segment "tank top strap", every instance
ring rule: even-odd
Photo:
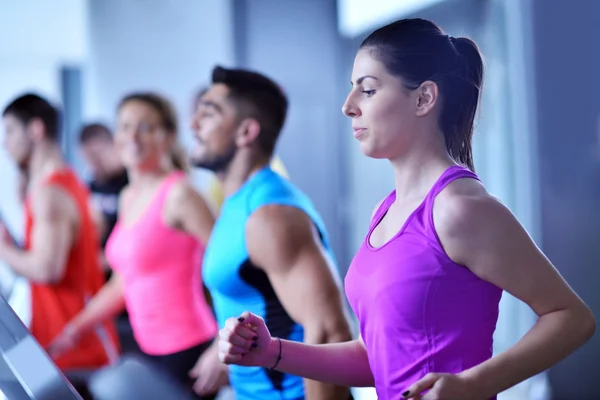
[[[378,225],[381,220],[395,200],[396,198],[396,192],[394,189],[380,204],[375,211],[371,220],[369,230],[369,236],[374,227]]]
[[[77,178],[76,177],[71,170],[65,168],[65,169],[58,170],[53,172],[44,178],[41,182],[42,185],[54,185],[59,186],[66,190],[73,186],[73,184],[77,182]]]
[[[174,184],[185,178],[185,173],[181,171],[176,171],[169,174],[160,185],[160,188],[159,188],[155,198],[155,203],[158,208],[158,210],[162,210],[162,206],[163,206],[170,191]]]
[[[426,198],[427,203],[431,202],[446,186],[455,180],[463,178],[470,178],[479,180],[478,176],[473,172],[466,168],[461,166],[451,166],[443,172],[434,185],[428,194]]]
[[[470,178],[479,180],[478,176],[473,172],[466,168],[461,166],[452,166],[445,170],[443,174],[438,179],[426,197],[423,211],[425,214],[429,225],[429,229],[435,238],[437,239],[437,234],[435,230],[435,225],[433,219],[433,204],[436,197],[445,187],[455,180],[463,178]]]
[[[62,168],[64,169],[57,170],[45,177],[40,182],[40,187],[50,187],[58,188],[63,192],[68,195],[71,200],[76,204],[80,214],[82,211],[82,205],[87,204],[89,195],[87,189],[77,176],[74,171],[68,168]],[[31,199],[27,198],[26,203],[30,203]]]

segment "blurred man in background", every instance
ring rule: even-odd
[[[5,133],[4,145],[8,154],[22,171],[27,182],[25,205],[25,238],[24,249],[19,248],[6,234],[0,240],[0,257],[18,274],[26,278],[29,282],[28,311],[21,317],[41,346],[47,347],[73,317],[83,309],[87,299],[95,294],[104,282],[98,262],[98,236],[91,215],[87,190],[64,160],[59,143],[59,112],[48,101],[35,94],[26,94],[12,101],[2,112]],[[54,360],[61,369],[66,370],[98,367],[107,364],[110,356],[115,356],[117,340],[113,324],[107,323],[82,339],[77,347]]]
[[[107,126],[97,123],[84,125],[79,135],[80,148],[85,161],[91,173],[91,179],[89,183],[89,187],[92,197],[92,203],[98,212],[95,217],[99,231],[102,249],[104,247],[107,239],[117,221],[118,203],[119,196],[122,190],[129,182],[128,176],[115,147],[112,134]]]

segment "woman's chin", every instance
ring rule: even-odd
[[[370,158],[377,159],[386,159],[387,157],[385,152],[381,149],[376,148],[368,144],[370,143],[363,141],[361,142],[360,143],[360,148],[362,153],[366,156]]]

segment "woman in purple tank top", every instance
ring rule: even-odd
[[[263,321],[249,312],[230,320],[220,334],[220,358],[225,363],[263,366],[314,379],[349,386],[375,386],[380,399],[489,399],[508,388],[552,366],[586,342],[596,329],[592,313],[548,261],[510,211],[484,188],[473,171],[471,137],[483,79],[483,60],[476,44],[468,38],[447,36],[433,23],[419,18],[394,22],[372,33],[362,44],[354,62],[352,87],[342,111],[351,118],[355,137],[367,157],[390,160],[395,176],[395,190],[376,207],[367,237],[352,262],[346,278],[346,293],[360,323],[361,339],[341,344],[313,346],[272,338]],[[498,316],[498,307],[503,289],[524,301],[540,316],[535,326],[512,348],[492,358],[492,340]]]

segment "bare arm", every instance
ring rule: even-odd
[[[595,329],[595,321],[589,309],[571,289],[549,261],[538,248],[510,211],[496,199],[488,195],[482,188],[471,193],[453,193],[452,186],[459,191],[461,183],[457,182],[439,195],[434,208],[434,219],[440,239],[448,255],[456,262],[465,265],[479,277],[496,285],[528,304],[540,316],[534,327],[516,344],[509,350],[458,375],[474,386],[477,395],[472,398],[488,398],[550,367],[574,351],[591,337]]]
[[[374,386],[374,380],[368,361],[367,352],[362,339],[338,343],[314,345],[272,338],[263,318],[245,311],[241,316],[228,319],[220,332],[219,349],[219,359],[226,364],[234,364],[246,366],[260,366],[266,368],[272,368],[276,366],[277,370],[317,381],[326,382],[337,385],[357,387],[364,386]]]
[[[187,233],[197,238],[198,242],[204,245],[208,242],[214,223],[214,217],[204,198],[191,186],[185,181],[178,181],[168,195],[164,212],[164,217],[168,225]],[[216,340],[208,350],[201,355],[195,365],[189,373],[190,377],[195,380],[194,389],[198,394],[205,396],[212,395],[228,383],[228,367],[219,362],[217,353]],[[210,293],[204,287],[204,294],[208,304],[212,305]]]
[[[72,329],[79,335],[84,334],[100,324],[115,317],[125,309],[125,305],[121,278],[115,271],[110,279],[97,293],[88,303],[84,309],[69,323],[70,329]]]
[[[64,274],[68,257],[80,222],[73,210],[75,206],[73,199],[61,189],[52,185],[47,185],[39,188],[33,197],[32,211],[35,222],[33,226],[31,248],[27,250],[22,250],[5,242],[0,245],[0,258],[4,259],[17,273],[32,281],[50,284],[60,281]]]
[[[214,217],[203,197],[192,187],[186,181],[179,181],[170,192],[167,198],[164,216],[167,223],[174,228],[179,229],[196,237],[200,243],[204,245],[208,242],[214,223]]]
[[[196,237],[199,242],[205,246],[208,241],[214,224],[215,218],[209,207],[203,197],[192,187],[186,181],[180,181],[174,187],[169,194],[166,204],[165,214],[165,218],[170,227],[178,229]],[[208,304],[212,306],[212,299],[208,290],[204,287],[204,294]]]
[[[80,335],[92,329],[98,324],[115,317],[125,309],[125,305],[122,280],[121,276],[114,270],[111,278],[96,294],[88,303],[84,309],[69,323],[69,329]],[[132,194],[129,187],[125,187],[119,199],[119,217],[123,211],[124,205],[130,203]]]
[[[345,342],[322,345],[312,345],[282,340],[281,347],[281,360],[277,366],[277,370],[311,379],[348,387],[369,387],[374,386],[374,380],[369,364],[366,349],[363,342],[359,339]],[[279,344],[277,340],[273,340],[269,346],[267,358],[268,366],[273,366],[277,360],[279,353]]]
[[[56,358],[75,346],[82,336],[89,332],[100,324],[114,317],[125,308],[120,276],[113,274],[111,278],[89,302],[83,310],[70,321],[46,349],[51,356]]]
[[[343,308],[342,299],[332,263],[322,246],[316,230],[312,222],[306,214],[297,208],[274,205],[262,207],[251,215],[246,228],[246,237],[249,254],[253,264],[264,270],[284,308],[292,319],[304,327],[304,343],[311,344],[337,343],[351,340],[349,325]],[[307,380],[305,386],[307,399],[340,399],[348,395],[348,389]]]
[[[49,349],[50,353],[56,356],[70,348],[72,348],[81,336],[95,327],[99,324],[116,316],[125,308],[122,280],[119,274],[115,272],[109,281],[105,284],[76,316],[71,320],[51,345]],[[119,200],[119,215],[121,212],[124,204],[128,203],[131,193],[129,189],[125,187]]]

